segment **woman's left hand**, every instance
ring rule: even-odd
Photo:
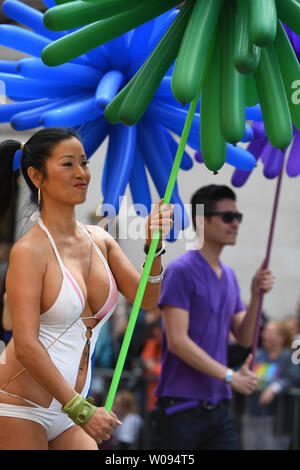
[[[160,239],[163,239],[171,230],[173,226],[173,221],[172,219],[174,210],[172,204],[163,204],[163,199],[157,204],[155,204],[153,209],[151,213],[148,218],[146,225],[146,237],[148,246],[150,246],[151,241],[156,230],[161,230],[161,235]]]

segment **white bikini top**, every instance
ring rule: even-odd
[[[68,326],[73,320],[78,319],[84,310],[85,304],[85,299],[81,289],[71,272],[65,267],[59,254],[53,238],[43,221],[39,217],[38,222],[43,231],[47,234],[58,261],[63,277],[61,288],[57,298],[52,306],[46,311],[41,314],[40,319],[41,324],[45,323],[60,326]],[[81,229],[89,238],[105,267],[109,277],[110,285],[109,293],[106,301],[99,311],[91,317],[81,317],[85,319],[90,318],[101,320],[106,316],[110,314],[115,309],[118,298],[118,292],[115,280],[103,254],[90,235],[86,228],[82,224],[77,224]]]
[[[92,334],[90,341],[90,350],[89,365],[85,384],[82,394],[86,394],[89,388],[89,384],[91,380],[91,356],[95,348],[98,335],[102,326],[109,318],[115,309],[118,298],[118,292],[115,280],[104,256],[99,248],[93,240],[86,228],[82,224],[77,224],[81,229],[89,238],[95,249],[102,261],[108,274],[110,285],[109,293],[106,301],[99,311],[91,317],[82,317],[86,301],[80,287],[69,270],[65,267],[59,254],[53,238],[41,219],[39,217],[38,222],[43,231],[47,234],[54,251],[62,273],[63,279],[59,293],[53,305],[46,311],[40,314],[40,320],[39,339],[42,343],[56,366],[70,384],[75,387],[80,360],[84,346],[87,340],[86,334],[87,328],[82,320],[89,318],[93,318],[99,320],[98,324],[90,330],[97,334]],[[4,388],[22,373],[25,371],[25,368],[20,371],[1,387],[0,392],[16,397],[21,398],[29,403],[34,404],[31,401],[13,394],[5,391]]]

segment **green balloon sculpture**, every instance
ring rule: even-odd
[[[192,101],[201,89],[201,151],[206,166],[213,171],[219,170],[226,160],[226,141],[235,144],[241,140],[245,131],[245,106],[252,106],[259,102],[261,107],[267,136],[273,147],[284,149],[291,143],[293,135],[293,124],[300,131],[300,107],[298,100],[294,100],[295,88],[300,86],[300,66],[282,22],[300,36],[300,0],[186,0],[180,11],[145,63],[106,108],[105,117],[109,122],[133,125],[139,121],[147,109],[162,79],[175,61],[171,85],[174,97],[184,105]],[[56,0],[59,5],[48,10],[43,17],[46,28],[56,31],[80,28],[48,45],[43,51],[42,56],[44,63],[50,66],[56,66],[69,61],[105,43],[178,5],[179,0]]]

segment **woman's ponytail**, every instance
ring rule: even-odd
[[[6,214],[14,198],[14,194],[16,186],[15,183],[15,178],[16,174],[13,169],[14,163],[14,158],[16,151],[21,148],[21,142],[13,140],[6,140],[0,143],[0,208],[0,221],[2,221]]]

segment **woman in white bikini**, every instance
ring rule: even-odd
[[[38,131],[23,145],[15,141],[5,141],[0,146],[1,167],[0,182],[0,217],[4,215],[9,203],[13,170],[20,166],[25,180],[39,204],[40,214],[38,221],[12,248],[7,276],[7,297],[12,319],[13,336],[6,349],[6,365],[0,365],[0,449],[71,450],[98,450],[98,444],[109,438],[113,430],[120,422],[114,412],[108,413],[104,407],[95,407],[86,399],[91,381],[91,358],[101,326],[107,321],[116,306],[118,289],[132,304],[141,277],[116,242],[106,231],[97,226],[86,227],[77,221],[75,215],[75,205],[85,202],[90,176],[83,147],[74,131],[58,128],[50,128]],[[141,308],[151,309],[158,303],[162,274],[160,239]],[[172,227],[173,207],[159,203],[148,217],[146,232],[148,247],[151,242],[152,230],[162,230],[162,239]]]

